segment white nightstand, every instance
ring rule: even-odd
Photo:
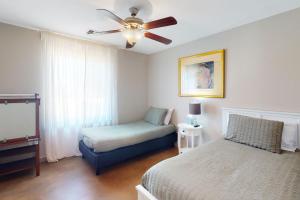
[[[202,132],[203,126],[195,127],[189,124],[185,123],[181,123],[177,125],[178,127],[178,147],[179,153],[184,153],[184,152],[194,148],[198,145],[203,143],[203,134]],[[182,144],[181,140],[184,136],[186,141],[185,147],[182,146]],[[198,142],[195,141],[196,138],[198,138]]]

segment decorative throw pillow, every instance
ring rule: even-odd
[[[151,107],[147,112],[145,117],[144,120],[152,124],[157,125],[162,125],[164,121],[166,114],[168,110],[166,109]]]
[[[239,115],[234,114],[230,114],[227,132],[225,139],[255,147],[276,153],[281,153],[281,146],[282,132],[284,124],[283,122],[255,118]]]
[[[172,108],[168,110],[164,120],[164,125],[169,125],[172,115],[172,114],[174,110],[173,108]]]

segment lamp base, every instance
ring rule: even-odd
[[[194,127],[198,127],[199,126],[197,118],[193,116],[191,122],[191,123]]]

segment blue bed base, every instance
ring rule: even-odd
[[[79,143],[79,149],[82,154],[82,158],[83,158],[96,169],[96,175],[98,175],[105,169],[111,166],[122,162],[135,157],[141,155],[155,151],[167,149],[173,147],[177,139],[176,133],[173,133],[166,136],[147,141],[133,145],[120,148],[111,151],[105,152],[98,152],[100,153],[95,152],[90,148],[85,145],[82,140]]]

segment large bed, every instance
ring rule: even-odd
[[[164,161],[156,165],[145,174],[142,179],[142,186],[159,200],[195,200],[199,199],[220,200],[262,199],[267,200],[300,200],[300,153],[285,152],[281,154],[275,154],[259,149],[236,143],[222,139],[212,143],[204,145],[192,151]]]
[[[193,150],[161,162],[152,167],[146,172],[142,178],[141,185],[136,186],[139,200],[236,200],[294,200],[300,200],[300,152],[292,152],[293,148],[290,148],[291,151],[282,151],[281,154],[269,152],[268,150],[258,148],[229,140],[219,139],[219,140],[205,144]],[[299,133],[300,115],[289,113],[262,112],[246,110],[231,109],[222,111],[227,115],[222,118],[227,128],[229,114],[236,113],[245,115],[271,119],[280,119],[288,127],[282,128],[285,133],[285,137],[289,137],[290,140],[282,140],[286,142],[296,142],[299,149]],[[293,136],[293,130],[290,126],[294,123],[297,138]]]

